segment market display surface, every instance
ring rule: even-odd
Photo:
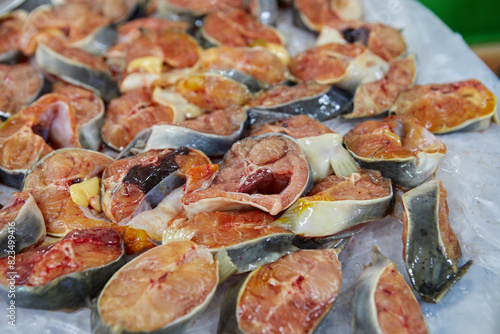
[[[393,0],[334,1],[318,0],[272,1],[54,1],[15,1],[0,7],[1,64],[0,133],[0,229],[0,305],[6,312],[0,328],[1,333],[109,333],[113,332],[228,333],[312,333],[388,332],[435,333],[474,332],[493,333],[500,331],[499,200],[500,141],[496,96],[500,96],[500,82],[460,39],[417,1]],[[14,296],[9,278],[16,271]]]

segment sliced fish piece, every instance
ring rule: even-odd
[[[433,179],[405,193],[402,197],[402,201],[404,209],[403,220],[403,257],[412,285],[425,302],[438,303],[455,283],[464,275],[472,264],[471,259],[461,267],[457,266],[462,254],[457,238],[452,229],[448,217],[448,207],[446,199],[447,195],[446,191],[439,180]]]
[[[394,59],[389,62],[389,69],[386,75],[383,79],[360,85],[356,90],[354,98],[354,105],[352,113],[344,115],[345,118],[353,118],[373,116],[381,114],[387,111],[395,102],[400,93],[412,87],[416,77],[416,72],[414,55],[410,55],[405,58],[399,59]]]
[[[281,85],[273,87],[256,95],[254,99],[248,104],[252,109],[256,109],[264,115],[268,111],[285,114],[296,115],[303,114],[322,121],[332,118],[352,110],[352,98],[351,94],[335,86],[323,85],[317,83],[313,81],[308,81],[292,86]]]
[[[267,333],[280,332],[285,328],[288,333],[313,333],[332,306],[340,290],[342,279],[341,265],[337,257],[337,249],[322,249],[320,250],[301,250],[285,256],[273,263],[268,264],[256,269],[227,292],[223,301],[218,329],[218,333]]]
[[[267,49],[260,47],[236,47],[222,46],[207,49],[202,52],[201,61],[201,68],[206,69],[223,69],[230,70],[234,69],[252,76],[257,79],[269,85],[276,85],[284,82],[287,78],[287,69],[277,56]]]
[[[117,33],[116,43],[107,49],[106,54],[106,60],[112,70],[120,73],[126,66],[125,59],[127,56],[129,45],[141,37],[145,31],[156,31],[161,32],[169,30],[179,32],[184,32],[189,28],[189,24],[187,22],[179,21],[174,21],[153,17],[144,17],[124,23],[118,26]]]
[[[294,20],[297,25],[301,26],[313,31],[320,32],[326,27],[334,29],[341,33],[347,42],[365,46],[369,49],[376,55],[386,61],[402,56],[406,51],[406,43],[400,31],[395,28],[382,23],[361,21],[362,9],[359,0],[340,1],[318,0],[298,0],[294,2]]]
[[[94,91],[106,101],[108,101],[118,96],[118,85],[114,80],[106,64],[102,58],[90,54],[80,49],[68,46],[64,41],[58,38],[51,38],[46,41],[38,45],[35,56],[37,64],[45,71],[58,77],[65,81]]]
[[[351,22],[340,29],[342,34],[347,42],[366,46],[368,48],[375,54],[386,61],[388,61],[403,56],[406,51],[407,46],[400,30],[390,26],[380,23],[370,23],[359,21],[357,22]]]
[[[240,47],[253,46],[255,42],[259,42],[263,41],[280,45],[285,45],[284,36],[278,30],[265,24],[261,23],[241,9],[235,9],[222,12],[219,11],[211,13],[204,18],[203,23],[200,29],[200,37],[204,40],[205,44],[212,46],[227,45],[225,46]]]
[[[29,56],[34,54],[40,41],[50,38],[57,37],[62,38],[69,46],[80,48],[85,51],[100,54],[116,40],[116,33],[114,28],[109,26],[110,20],[101,15],[96,9],[85,3],[69,3],[54,7],[50,5],[46,5],[38,7],[28,16],[23,27],[20,41],[20,49],[25,55]]]
[[[353,92],[359,84],[377,80],[383,78],[389,67],[386,61],[377,56],[364,46],[352,44],[329,43],[320,45],[299,53],[291,61],[289,68],[291,73],[298,79],[302,81],[315,81],[321,84],[335,84],[342,88]]]
[[[188,120],[174,124],[155,125],[138,133],[134,139],[120,154],[118,158],[126,157],[143,152],[155,149],[186,147],[199,150],[210,156],[220,156],[225,154],[237,140],[241,139],[245,134],[249,118],[244,108],[240,107],[232,107],[227,109],[214,111],[212,113],[200,116],[192,120]]]
[[[168,331],[172,333],[182,333],[205,308],[210,302],[215,292],[218,281],[218,264],[209,250],[204,249],[189,241],[179,241],[156,247],[135,258],[119,270],[109,281],[98,298],[96,307],[91,317],[91,324],[93,333],[111,333],[119,329],[128,332],[140,332],[157,333]]]
[[[25,192],[15,192],[0,211],[0,258],[7,257],[12,260],[15,255],[30,248],[38,246],[44,241],[46,233],[45,224],[41,213],[33,197],[29,194]],[[14,240],[14,243],[9,243],[9,240]]]
[[[65,97],[57,94],[46,94],[30,106],[25,108],[5,122],[0,129],[0,174],[4,182],[11,186],[19,188],[25,174],[39,159],[55,149],[66,147],[81,147],[79,142],[75,119],[74,108]],[[50,141],[51,147],[46,143]]]
[[[308,29],[319,32],[325,26],[340,27],[351,21],[361,19],[363,13],[361,4],[359,0],[336,1],[322,0],[295,0],[293,4],[294,6],[294,14],[295,22],[301,26],[304,26]]]
[[[391,210],[393,198],[393,192],[390,180],[383,178],[378,171],[361,170],[347,177],[329,176],[318,183],[307,196],[299,199],[274,223],[302,236],[309,237],[321,237],[335,234],[357,225],[384,218]]]
[[[27,12],[20,10],[10,12],[0,16],[0,39],[2,42],[0,45],[0,63],[10,63],[22,57],[19,47],[22,27],[27,16]]]
[[[304,193],[310,189],[312,178],[310,169],[305,154],[298,143],[288,135],[266,134],[260,136],[247,138],[235,143],[226,154],[215,179],[207,189],[203,189],[187,194],[184,198],[184,208],[188,217],[192,217],[197,213],[204,211],[214,211],[231,210],[251,206],[276,215],[290,206]]]
[[[182,20],[194,24],[196,20],[205,15],[214,12],[234,8],[244,8],[244,0],[199,0],[195,1],[185,0],[159,0],[156,5],[156,10],[159,17],[175,20]]]
[[[198,64],[200,58],[201,50],[196,40],[188,34],[183,31],[170,30],[143,30],[142,34],[132,42],[126,43],[126,53],[125,62],[128,73],[138,70],[144,70],[145,65],[140,63],[147,60],[151,57],[157,59],[160,64],[164,64],[165,70],[160,66],[160,73],[171,68],[191,68]]]
[[[178,240],[190,240],[205,248],[211,249],[219,262],[219,276],[221,281],[231,274],[237,274],[251,271],[258,267],[275,261],[286,254],[291,253],[303,248],[318,248],[334,240],[345,237],[345,235],[326,238],[307,239],[294,234],[279,226],[271,224],[277,218],[258,210],[248,211],[226,211],[202,212],[197,214],[191,219],[177,217],[168,222],[161,243],[167,243]]]
[[[16,255],[15,271],[17,275],[11,276],[7,258],[0,259],[0,292],[6,299],[9,289],[9,284],[14,284],[16,288],[16,305],[21,307],[51,310],[73,310],[85,306],[88,299],[96,296],[106,283],[109,278],[126,262],[124,246],[119,234],[113,230],[106,228],[93,228],[73,231],[56,243],[51,245],[37,248]]]
[[[414,118],[401,116],[390,116],[381,121],[367,121],[358,125],[344,136],[344,143],[351,154],[364,168],[377,169],[386,177],[391,178],[395,184],[404,188],[413,188],[424,182],[435,173],[439,162],[446,152],[446,146]]]
[[[27,172],[31,166],[43,156],[51,152],[52,148],[44,141],[42,137],[35,135],[29,126],[23,125],[17,127],[12,132],[6,133],[6,130],[0,131],[1,140],[0,149],[0,155],[1,159],[0,166],[0,173],[3,183],[14,188],[19,189]],[[21,147],[27,148],[22,150],[18,150]],[[14,161],[13,157],[18,157]]]
[[[498,123],[497,102],[496,96],[485,86],[480,81],[475,79],[470,80],[441,84],[417,85],[401,94],[390,109],[390,114],[412,116],[421,122],[427,129],[433,133],[438,134],[460,131],[481,131],[486,129],[492,121]]]
[[[299,53],[293,58],[289,67],[292,74],[297,78],[303,81],[309,81],[313,80],[321,84],[328,84],[340,82],[346,75],[347,67],[350,61],[364,52],[365,48],[351,44],[328,43],[323,45],[317,46]]]
[[[114,22],[120,22],[128,20],[129,18],[133,16],[140,6],[144,6],[144,0],[51,0],[55,5],[72,4],[70,3],[79,4],[85,4],[90,6],[100,14]]]
[[[347,176],[357,171],[358,166],[349,153],[342,147],[342,136],[333,131],[320,122],[305,115],[300,115],[271,122],[253,125],[248,134],[252,136],[268,133],[284,133],[296,139],[306,154],[312,173],[313,181],[316,182],[334,173],[338,176]]]
[[[195,73],[187,76],[179,81],[176,85],[175,90],[180,94],[188,101],[207,111],[213,111],[218,109],[222,109],[230,107],[234,105],[245,105],[251,98],[251,93],[248,87],[241,83],[229,77],[217,72],[207,71],[209,72]]]
[[[45,80],[42,73],[31,65],[24,63],[25,64],[6,65],[0,64],[0,90],[2,95],[0,99],[0,116],[7,118],[15,114],[25,107],[34,102],[45,89]]]
[[[105,118],[102,128],[102,140],[109,146],[116,150],[121,151],[129,144],[140,131],[158,124],[170,124],[176,122],[176,117],[175,110],[167,106],[159,104],[153,101],[151,94],[147,91],[141,89],[137,89],[126,93],[119,97],[111,101],[107,107]]]
[[[260,22],[266,25],[270,25],[274,26],[276,25],[279,13],[278,10],[278,0],[247,0],[247,4],[248,10],[252,16],[256,18]]]
[[[108,218],[117,223],[124,223],[133,217],[143,201],[152,196],[151,191],[160,191],[156,187],[167,182],[166,178],[178,178],[179,182],[169,181],[180,185],[185,182],[185,173],[187,169],[200,165],[211,164],[210,159],[200,152],[184,147],[175,149],[151,150],[131,158],[118,160],[109,166],[103,174],[102,183],[102,208]],[[154,206],[174,188],[160,194],[161,198]]]
[[[401,274],[397,270],[392,262],[375,248],[372,261],[360,276],[356,285],[353,302],[353,316],[352,321],[353,333],[359,334],[366,333],[391,333],[395,332],[428,333],[426,322],[419,305],[413,293]]]
[[[111,227],[110,221],[96,210],[100,207],[99,183],[97,182],[97,195],[88,199],[87,206],[81,206],[74,201],[70,192],[70,186],[86,181],[95,177],[100,177],[105,169],[112,163],[113,159],[101,153],[93,151],[75,148],[69,148],[55,151],[41,159],[30,171],[24,180],[22,190],[31,194],[37,203],[43,215],[46,224],[47,234],[54,236],[63,236],[74,229],[93,227]]]
[[[300,115],[296,116],[293,116],[286,118],[277,119],[270,122],[261,123],[258,118],[253,120],[257,123],[252,126],[249,131],[248,136],[255,136],[267,133],[282,133],[296,139],[307,137],[318,136],[325,134],[330,134],[335,132],[322,123],[315,119],[305,115]]]
[[[102,99],[89,90],[76,86],[62,82],[55,82],[53,86],[52,92],[58,94],[65,96],[74,108],[75,112],[75,121],[79,136],[79,141],[82,147],[93,150],[99,150],[102,142],[101,135],[101,127],[104,120],[105,107]]]

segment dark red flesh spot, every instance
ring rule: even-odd
[[[244,193],[251,194],[255,194],[257,193],[266,195],[275,194],[280,194],[288,185],[290,181],[290,177],[286,175],[275,174],[272,170],[266,168],[264,169],[260,169],[246,178],[246,179],[239,189],[239,192]]]

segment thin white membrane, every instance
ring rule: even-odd
[[[473,259],[474,263],[467,273],[450,291],[439,304],[420,303],[431,333],[498,333],[500,329],[500,222],[500,158],[500,127],[494,123],[486,131],[479,133],[459,133],[438,136],[448,147],[448,152],[440,163],[437,175],[448,192],[449,219],[461,245],[464,260]],[[469,48],[458,34],[454,33],[429,11],[415,0],[363,0],[365,19],[389,24],[402,30],[410,52],[416,53],[418,84],[447,82],[472,78],[480,79],[495,95],[500,96],[500,81]],[[343,266],[342,289],[332,309],[319,329],[318,333],[350,333],[354,286],[364,267],[370,263],[374,245],[394,263],[409,283],[402,257],[402,224],[394,218],[387,218],[367,224],[361,234],[355,236],[339,257]],[[6,317],[0,323],[0,333],[90,333],[90,313],[87,308],[72,313],[17,309],[16,328],[9,326]],[[222,295],[237,278],[231,278],[218,289],[215,297],[200,318],[196,320],[188,330],[189,334],[216,333]],[[315,35],[292,26],[291,11],[281,12],[278,28],[286,34],[292,55],[315,44]],[[362,121],[335,119],[325,123],[343,135]],[[0,185],[0,201],[5,204],[13,190]],[[0,308],[7,314],[6,301],[1,301]]]

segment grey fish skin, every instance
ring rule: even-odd
[[[26,0],[14,0],[10,1],[2,1],[0,4],[0,15],[4,15],[14,10],[22,4]]]
[[[327,243],[342,241],[353,236],[356,232],[348,232],[331,236],[315,238],[307,238],[292,233],[288,234],[282,233],[260,238],[254,242],[243,243],[241,247],[235,246],[224,248],[227,253],[228,258],[237,269],[235,274],[239,274],[249,272],[256,268],[273,262],[285,255],[292,253],[301,249],[317,249],[324,248]]]
[[[126,148],[118,155],[116,159],[126,158],[150,149],[163,148],[171,148],[186,147],[200,150],[208,156],[220,156],[225,154],[231,147],[234,143],[244,137],[248,128],[249,116],[240,126],[239,129],[230,135],[224,136],[200,132],[180,126],[174,125],[156,125],[150,128],[142,130]]]
[[[380,291],[379,283],[386,270],[395,270],[398,276],[402,279],[402,275],[396,270],[393,262],[384,255],[375,247],[371,262],[367,268],[363,271],[358,280],[355,287],[353,302],[353,310],[351,326],[353,334],[384,334],[379,321],[379,311],[384,312],[383,306],[378,309],[375,299],[376,294]],[[405,289],[412,300],[407,299],[400,305],[401,309],[412,305],[418,305],[418,303],[406,282],[404,282],[404,291]],[[399,298],[394,291],[390,288],[387,292],[389,300],[395,300]],[[426,333],[428,332],[424,317],[419,307],[421,318],[425,325]],[[394,314],[399,311],[394,310]],[[399,286],[401,290],[403,287]],[[387,299],[384,304],[388,302]]]
[[[128,17],[123,20],[124,21],[129,21],[141,18],[148,16],[147,13],[147,7],[150,1],[151,0],[137,0],[137,3],[132,9],[129,13]]]
[[[408,233],[404,245],[406,252],[404,260],[412,285],[425,302],[438,303],[446,293],[467,271],[472,264],[472,259],[459,268],[448,256],[439,231],[439,180],[433,179],[409,191],[403,195],[402,199],[408,219]]]
[[[219,69],[210,69],[205,72],[217,74],[228,78],[233,80],[247,87],[251,93],[256,93],[262,90],[268,89],[270,87],[265,83],[256,79],[252,76],[234,69],[229,70]]]
[[[75,273],[78,275],[70,274],[40,287],[28,287],[26,286],[18,287],[16,295],[19,302],[18,306],[27,308],[31,308],[47,310],[75,310],[85,306],[88,298],[97,295],[108,279],[113,273],[126,263],[124,252],[121,257],[114,262],[103,267],[90,269],[84,272]],[[5,286],[0,286],[0,293],[6,296],[8,290],[4,290]]]
[[[302,17],[302,15],[298,9],[296,7],[294,3],[292,4],[293,12],[292,11],[293,22],[294,26],[298,27],[298,28],[313,32],[316,32],[314,28],[309,26],[304,20]]]
[[[14,63],[23,57],[22,53],[20,51],[16,50],[12,50],[0,55],[0,63],[3,64],[9,64]]]
[[[266,25],[275,26],[277,22],[278,16],[278,5],[277,0],[255,0],[258,4],[258,11],[257,20],[262,23]],[[252,0],[246,0],[247,6],[249,5]]]
[[[22,170],[12,171],[12,172],[1,169],[0,170],[0,178],[4,184],[10,187],[12,187],[16,189],[20,189],[22,186],[23,181],[25,176],[27,172],[27,170]]]
[[[302,249],[318,249],[327,247],[329,244],[337,249],[341,249],[343,243],[360,231],[352,230],[346,232],[324,237],[309,238],[286,231],[271,234],[244,241],[234,245],[211,248],[219,263],[219,266],[225,274],[219,274],[220,282],[224,281],[229,275],[246,273],[251,271],[258,267],[271,263],[286,255]],[[163,244],[177,240],[191,240],[192,236],[190,233],[174,227],[170,227],[165,230],[162,240]]]
[[[229,288],[224,296],[223,301],[220,308],[220,317],[221,319],[218,324],[217,334],[245,334],[240,329],[238,323],[235,311],[237,307],[237,297],[239,292],[246,280],[247,279],[240,279],[236,284]],[[220,321],[223,319],[225,321]]]
[[[239,139],[239,136],[233,139],[232,136],[219,136],[200,132],[174,125],[160,125],[158,130],[162,132],[158,135],[162,137],[164,143],[161,147],[168,148],[175,148],[184,146],[189,148],[198,149],[202,151],[209,156],[216,156],[223,155],[228,150],[229,150],[233,143]],[[138,144],[135,140],[119,155],[118,159],[128,156],[130,151],[138,148]],[[139,133],[138,136],[143,134]]]
[[[220,316],[218,324],[217,334],[245,334],[245,332],[240,329],[239,322],[237,318],[237,309],[238,301],[244,288],[246,287],[249,276],[243,277],[227,290],[224,296],[220,309]],[[336,250],[337,256],[343,250],[350,240],[351,235],[343,235],[344,238],[333,239],[329,239],[328,242],[334,241],[333,243],[325,247],[325,243],[319,248],[332,248]],[[332,303],[329,308],[320,318],[318,322],[308,333],[313,334],[319,332],[319,328],[323,319],[331,310]],[[302,249],[315,249],[315,247],[306,247]],[[261,267],[271,262],[260,264]],[[288,255],[285,252],[282,256]],[[250,275],[254,273],[253,270]],[[274,261],[277,261],[280,257]],[[255,268],[257,271],[259,268]],[[292,252],[291,250],[288,254]],[[298,251],[299,249],[294,250]]]
[[[207,13],[201,13],[182,8],[177,7],[170,4],[166,1],[162,1],[158,3],[157,10],[155,15],[160,18],[175,21],[183,21],[188,22],[191,28],[201,25],[201,21],[199,19]]]
[[[124,246],[122,241],[122,253],[120,257],[114,261],[103,266],[69,274],[60,277],[42,286],[16,286],[16,305],[21,307],[28,308],[48,310],[75,310],[85,306],[88,299],[96,296],[105,285],[109,278],[121,267],[126,263],[125,252]],[[0,284],[0,295],[7,300],[7,295],[9,290],[9,286]]]
[[[267,110],[257,109],[248,109],[248,113],[250,120],[250,124],[251,126],[278,121],[284,119],[288,119],[296,116],[292,114],[284,114],[279,112]]]
[[[91,314],[90,318],[91,322],[91,333],[94,334],[154,334],[183,334],[195,319],[193,317],[185,319],[165,328],[156,330],[151,332],[147,332],[143,331],[139,332],[135,332],[128,331],[120,327],[115,327],[104,324],[100,317],[97,305],[92,304],[94,305],[90,305],[91,310]]]
[[[243,248],[236,248],[234,247],[226,249],[229,258],[234,265],[238,268],[236,273],[242,273],[249,272],[258,267],[275,261],[285,255],[294,252],[299,249],[292,245],[295,238],[294,234],[287,235],[281,234],[283,235],[271,236],[266,238],[262,238],[260,242],[253,243]]]
[[[110,101],[114,98],[119,96],[119,91],[118,84],[114,81],[109,73],[94,70],[85,65],[62,56],[41,43],[37,48],[35,58],[38,65],[44,70],[63,79],[68,82],[94,91],[106,101]]]
[[[118,35],[117,28],[117,24],[111,23],[99,29],[93,37],[93,38],[79,46],[79,48],[91,54],[99,56],[104,56],[108,48],[112,46],[116,42]]]
[[[267,111],[294,115],[307,115],[320,121],[324,121],[352,111],[353,105],[353,99],[352,95],[344,90],[334,86],[331,86],[328,90],[315,96],[304,98],[279,105],[259,108],[260,107],[254,107],[251,109],[266,113]]]
[[[29,167],[31,168],[25,169],[10,170],[0,167],[0,178],[5,185],[12,187],[16,189],[22,189],[24,185],[24,180],[26,176],[31,170],[34,166]],[[43,150],[41,148],[38,153],[37,158],[35,164],[37,164],[41,156]]]
[[[179,176],[178,170],[166,177],[161,181],[146,194],[143,200],[145,202],[152,208],[154,208],[169,194],[174,190],[181,186],[185,183],[185,179]]]
[[[30,12],[43,5],[50,5],[52,4],[52,0],[14,0],[11,5],[11,9],[9,10],[24,10],[28,12]]]
[[[13,248],[15,255],[25,249],[33,246],[40,240],[45,237],[46,233],[45,223],[41,212],[31,194],[19,211],[16,217],[12,222],[14,223],[14,232],[8,232],[9,225],[6,225],[0,232],[0,259],[11,255],[8,240],[9,242],[9,235],[14,235],[16,242]]]
[[[379,170],[383,175],[383,176],[391,179],[393,183],[405,189],[411,189],[416,187],[432,177],[435,171],[436,170],[430,169],[424,172],[419,172],[415,159],[404,161],[365,161],[361,158],[350,152],[354,157],[355,160],[364,168],[368,169]]]
[[[98,151],[102,143],[102,140],[100,130],[104,121],[104,103],[103,108],[101,113],[83,125],[78,129],[79,138],[79,142],[81,143],[82,148]]]
[[[356,285],[353,301],[353,309],[352,326],[354,334],[362,334],[366,333],[381,334],[383,333],[378,323],[376,306],[373,299],[378,282],[382,273],[392,262],[376,249],[373,255],[371,263],[360,276]]]

